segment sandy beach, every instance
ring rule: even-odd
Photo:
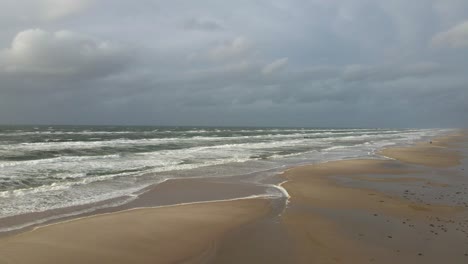
[[[158,187],[160,192],[150,192],[133,207],[156,206],[151,200],[165,200],[168,204],[196,202],[191,204],[136,209],[122,208],[123,211],[96,215],[54,224],[19,234],[0,238],[0,263],[426,263],[468,263],[468,193],[467,138],[463,133],[409,146],[384,149],[379,153],[387,159],[367,159],[335,161],[292,168],[278,176],[285,181],[282,185],[290,195],[287,206],[279,206],[274,199],[260,198],[238,199],[240,197],[262,193],[257,187],[229,183],[203,179],[171,181]],[[200,202],[225,199],[229,201]],[[184,194],[185,199],[176,199]],[[203,192],[192,191],[201,188]]]

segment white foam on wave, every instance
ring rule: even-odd
[[[14,161],[0,161],[0,168],[3,168],[15,166],[34,166],[42,164],[48,164],[60,162],[81,162],[85,161],[105,159],[105,160],[115,158],[119,158],[121,154],[114,154],[110,155],[90,156],[62,156],[53,158],[39,159],[34,160]]]
[[[31,190],[27,195],[11,197],[4,197],[4,201],[0,200],[0,216],[7,217],[25,213],[42,212],[53,209],[57,209],[96,203],[121,197],[132,196],[131,193],[136,193],[147,187],[149,184],[141,184],[134,186],[128,186],[123,189],[111,189],[104,191],[96,192],[100,190],[91,190],[83,188],[77,189],[68,188],[66,189],[50,189],[46,192],[42,192]],[[151,183],[152,184],[158,184],[159,180]]]
[[[117,147],[134,146],[157,145],[173,142],[182,143],[186,142],[209,141],[225,141],[223,142],[236,141],[250,139],[289,139],[309,137],[312,139],[316,137],[330,136],[330,138],[337,138],[344,135],[351,135],[356,133],[355,131],[351,132],[338,133],[327,130],[323,132],[312,131],[308,133],[280,134],[275,134],[243,136],[230,137],[210,136],[181,137],[161,138],[126,139],[99,140],[95,141],[81,141],[59,142],[45,142],[25,143],[0,145],[0,151],[14,150],[15,152],[22,151],[58,150],[71,149],[90,149],[102,147]],[[344,137],[343,140],[355,139],[350,136],[349,138]],[[371,137],[374,135],[370,134],[365,137]],[[355,138],[359,140],[359,135]]]
[[[45,135],[111,135],[128,134],[139,133],[136,131],[62,131],[48,130],[46,131],[30,131],[28,132],[22,131],[4,132],[0,133],[0,136],[9,136],[13,137],[20,136],[28,136],[32,135],[36,136]]]

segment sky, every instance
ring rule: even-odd
[[[230,1],[208,0],[138,0],[0,0],[0,124],[181,125],[212,126],[375,127],[468,127],[468,0],[244,0]]]

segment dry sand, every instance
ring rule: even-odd
[[[424,143],[406,148],[401,147],[383,150],[382,154],[394,160],[348,160],[298,167],[287,171],[282,176],[287,182],[282,185],[291,195],[287,209],[276,211],[273,200],[253,199],[193,204],[149,209],[140,209],[96,216],[53,225],[17,235],[0,239],[0,263],[360,263],[468,263],[468,178],[462,158],[466,157],[466,137],[460,134],[455,136],[434,139],[432,144]],[[191,194],[194,186],[208,186],[195,180],[190,182],[175,181],[159,187],[169,190],[179,190],[191,197],[201,197],[196,193]],[[210,198],[218,197],[232,187],[218,183],[214,183],[219,187]],[[165,192],[148,193],[144,205]],[[234,196],[238,193],[257,193],[256,188],[229,194]],[[399,192],[390,192],[389,186]]]

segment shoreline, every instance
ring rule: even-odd
[[[272,172],[269,177],[270,179],[260,184],[266,189],[269,187],[275,188],[282,192],[287,200],[288,198],[287,190],[282,187],[281,174],[296,167],[307,166],[311,164],[303,162],[302,164],[290,165],[281,170],[279,168],[273,168],[262,171],[220,178],[216,177],[205,178],[201,177],[175,178],[167,178],[155,184],[150,185],[132,194],[92,203],[53,209],[10,216],[0,219],[0,238],[22,233],[41,226],[79,218],[113,212],[117,212],[131,208],[137,208],[141,207],[154,208],[160,204],[133,205],[135,200],[139,200],[140,195],[162,189],[161,186],[165,186],[167,182],[188,181],[200,179],[202,181],[214,179],[215,183],[219,179],[237,183],[247,176],[253,175],[270,171]],[[370,155],[377,159],[386,158],[379,152],[383,149],[378,149]],[[447,133],[454,133],[453,132],[444,132],[436,138],[445,138]],[[224,199],[219,198],[213,200],[230,200],[231,196]],[[196,199],[193,201],[209,201],[214,199],[206,199],[204,200]],[[329,160],[318,163],[327,163],[335,160]],[[179,203],[175,202],[171,205],[184,204],[184,202]],[[238,198],[247,197],[250,195],[239,196]],[[265,192],[263,196],[269,196]],[[419,141],[412,143],[416,145]]]
[[[51,226],[64,224],[76,221],[91,219],[95,217],[104,216],[108,216],[121,213],[130,213],[133,211],[144,210],[149,209],[147,210],[158,209],[171,208],[181,206],[200,205],[214,203],[219,203],[232,202],[246,200],[256,200],[254,199],[268,200],[272,197],[263,196],[259,196],[253,195],[254,196],[243,197],[230,199],[216,200],[205,201],[195,202],[191,202],[176,204],[166,205],[151,207],[134,207],[118,211],[90,215],[71,219],[52,223],[43,225],[36,226],[30,230],[22,232],[16,235],[25,234],[42,228],[46,228]]]
[[[47,213],[54,210],[4,218],[0,220],[0,224],[17,221],[25,221],[25,226],[18,227],[14,225],[12,230],[0,232],[0,238],[18,235],[42,227],[100,215],[116,213],[136,209],[154,209],[174,206],[205,203],[231,201],[255,198],[274,199],[274,200],[284,198],[274,194],[269,194],[265,191],[269,188],[274,188],[283,195],[286,191],[279,186],[272,184],[254,185],[246,183],[238,182],[237,177],[227,178],[195,178],[180,178],[168,179],[162,182],[146,188],[147,190],[138,195],[135,195],[135,199],[115,206],[109,206],[105,205],[101,207],[97,204],[92,204],[75,207],[61,208],[56,210],[62,213],[56,218],[40,220],[40,222],[33,222],[37,214]],[[186,193],[195,187],[198,191],[191,194]],[[218,189],[218,192],[214,192],[213,189]],[[225,191],[220,194],[219,190]],[[81,207],[85,209],[75,209]]]
[[[403,259],[418,263],[424,259],[425,263],[433,263],[420,254],[401,253],[401,249],[398,253],[388,251],[392,246],[382,242],[380,238],[373,237],[364,243],[359,240],[366,240],[360,235],[355,239],[353,230],[343,229],[344,219],[354,222],[356,217],[384,230],[384,224],[393,219],[408,217],[422,226],[429,216],[436,215],[455,217],[458,213],[466,213],[466,206],[439,206],[435,199],[430,205],[417,201],[408,200],[405,196],[411,196],[405,192],[399,197],[389,194],[383,185],[396,185],[413,190],[407,184],[414,181],[408,179],[417,175],[444,173],[448,172],[457,176],[455,169],[462,166],[467,154],[454,149],[463,139],[466,143],[466,136],[459,133],[453,136],[444,136],[434,140],[433,144],[421,142],[406,147],[396,146],[394,152],[382,150],[377,154],[386,153],[389,157],[378,159],[352,159],[327,162],[290,168],[277,175],[281,179],[276,186],[281,193],[286,196],[283,207],[271,204],[275,199],[264,194],[226,199],[171,204],[154,207],[128,208],[122,211],[101,213],[40,226],[32,230],[0,238],[0,242],[23,236],[58,225],[67,225],[76,221],[91,221],[96,217],[106,216],[111,217],[123,213],[131,213],[135,210],[145,210],[160,211],[170,207],[179,212],[186,206],[198,207],[211,206],[214,211],[222,209],[223,204],[264,200],[269,202],[269,212],[252,220],[224,230],[227,237],[217,236],[216,241],[223,241],[214,249],[210,249],[208,254],[224,263],[237,251],[242,248],[244,253],[251,250],[237,242],[241,240],[263,241],[270,247],[277,248],[278,252],[283,252],[272,242],[264,241],[264,237],[284,237],[297,246],[293,249],[287,249],[284,258],[278,254],[276,261],[273,257],[270,263],[283,263],[279,260],[297,263],[309,263],[313,261],[332,261],[339,252],[357,263],[374,262],[370,259],[381,261],[377,263],[389,263]],[[251,260],[245,259],[246,263],[255,263],[267,257],[251,252]],[[448,188],[435,180],[430,184],[426,181],[419,185],[434,188]],[[220,178],[215,188],[222,186],[232,188],[235,184]],[[394,224],[393,229],[398,235],[405,236],[405,230]],[[389,217],[384,223],[377,221],[376,215],[384,214]],[[172,179],[165,182],[183,182],[195,179]],[[455,263],[464,257],[463,253],[457,252]],[[245,191],[245,186],[238,185],[234,192]],[[334,251],[324,250],[325,245],[333,245]],[[206,184],[208,179],[197,179],[198,184]],[[310,237],[304,237],[304,233],[312,232]],[[255,230],[256,236],[245,230]],[[392,255],[387,262],[382,257]],[[442,152],[436,150],[442,147],[447,150]],[[364,248],[355,249],[355,243]],[[350,186],[349,180],[359,187]],[[443,157],[444,163],[436,162]],[[459,242],[466,239],[457,237]],[[423,251],[414,247],[413,251]],[[205,263],[205,260],[192,263]],[[372,255],[372,257],[363,257],[363,255]],[[403,153],[410,148],[410,153]],[[311,172],[316,177],[310,178]],[[409,241],[416,238],[405,238]],[[370,181],[373,185],[368,187]],[[185,220],[190,224],[190,219]]]
[[[210,181],[212,179],[217,182],[218,177],[207,178],[199,177],[183,178],[169,178],[155,184],[150,185],[138,191],[131,194],[97,202],[47,210],[38,212],[26,213],[7,217],[0,219],[0,237],[8,236],[21,233],[43,225],[89,216],[112,212],[117,212],[131,208],[140,207],[156,207],[160,203],[147,203],[144,205],[135,204],[134,201],[139,199],[145,193],[163,189],[161,186],[165,186],[168,182],[190,180]],[[287,192],[281,185],[280,174],[292,168],[309,165],[309,163],[301,163],[303,164],[290,165],[280,170],[277,168],[271,168],[264,171],[254,172],[227,177],[221,177],[221,182],[226,180],[237,183],[247,176],[271,171],[270,180],[260,183],[265,189],[272,187],[277,189],[283,193],[286,198],[288,198]],[[227,198],[207,199],[195,199],[192,201],[228,200],[233,197],[228,196]],[[374,156],[378,159],[384,157],[377,152],[382,150],[377,149],[376,152],[369,153],[370,156]],[[442,132],[438,138],[445,138],[447,133],[454,133],[452,132]],[[238,195],[238,198],[247,197],[252,194]],[[172,205],[182,204],[187,201],[182,202],[173,202]],[[318,163],[325,163],[330,161],[324,161]],[[276,178],[280,180],[271,180]],[[265,196],[269,195],[265,192]]]
[[[23,233],[37,228],[42,226],[46,226],[51,224],[103,214],[119,212],[134,208],[157,208],[161,205],[132,205],[135,200],[129,200],[115,204],[113,201],[125,200],[126,197],[134,197],[137,201],[140,195],[156,191],[163,188],[169,182],[173,182],[197,180],[204,182],[219,179],[216,177],[211,178],[193,177],[190,178],[170,178],[146,187],[135,194],[128,196],[124,196],[89,204],[79,205],[75,206],[48,210],[41,212],[36,212],[17,215],[0,219],[0,230],[5,229],[0,232],[0,238]],[[405,146],[397,145],[376,150],[372,155],[377,156],[377,160],[382,159],[395,159],[385,155],[385,150],[394,149],[401,150]],[[445,133],[437,137],[441,145],[448,144],[455,138],[460,137],[464,132],[452,132],[449,136]],[[281,186],[288,181],[284,180],[278,184],[270,183],[272,184],[264,183],[263,188],[272,187],[278,189],[285,195],[286,201],[286,205],[290,197],[286,189]],[[2,222],[19,221],[16,219],[34,219],[42,214],[51,216],[42,218],[37,222],[22,222],[18,228],[17,225],[2,224]],[[224,199],[201,200],[197,199],[190,202],[184,202],[167,204],[175,206],[193,202],[228,201],[233,199],[228,197]],[[276,174],[271,176],[271,178],[280,177],[289,170],[300,167],[312,165],[310,164],[304,164],[302,165],[291,166]],[[244,175],[233,176],[226,178],[222,177],[220,181],[237,182],[236,178],[241,178],[251,174],[255,174],[255,172]],[[417,141],[409,145],[411,146],[420,144],[426,141]],[[237,199],[247,198],[252,195],[238,196]],[[322,164],[336,161],[331,160],[318,163],[316,164]],[[269,197],[269,195],[265,193],[259,196]],[[65,213],[52,213],[57,211]],[[273,172],[278,169],[272,169]]]

